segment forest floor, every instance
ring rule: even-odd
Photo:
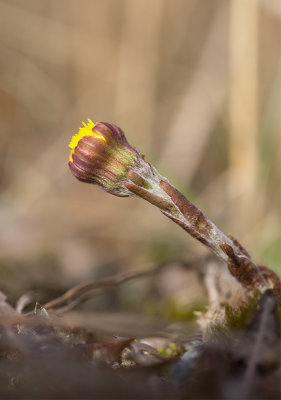
[[[169,323],[156,315],[149,317],[136,313],[122,313],[96,312],[72,309],[86,300],[114,290],[126,282],[137,281],[149,274],[156,274],[157,280],[162,279],[163,267],[150,271],[131,272],[77,286],[55,299],[43,305],[30,305],[32,311],[23,312],[30,299],[23,296],[14,308],[9,304],[4,293],[0,293],[0,397],[6,399],[192,399],[280,399],[280,309],[272,292],[257,293],[245,303],[241,303],[233,286],[229,287],[220,280],[225,273],[219,268],[203,277],[209,299],[203,311],[192,310],[193,318],[187,313],[177,322]],[[229,301],[225,300],[227,289]],[[232,303],[235,295],[236,306]],[[171,267],[164,266],[166,271]]]

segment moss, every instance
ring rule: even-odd
[[[174,342],[170,342],[167,346],[159,348],[158,351],[161,356],[164,357],[172,358],[177,357],[182,354],[183,348],[182,350],[182,346]]]
[[[225,304],[225,315],[226,325],[235,329],[240,329],[246,326],[252,319],[257,311],[258,307],[258,301],[261,294],[259,290],[256,290],[251,298],[245,303],[239,307],[232,308],[229,304]]]

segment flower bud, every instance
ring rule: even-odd
[[[69,160],[69,167],[74,176],[81,181],[99,185],[112,194],[123,197],[132,195],[125,186],[126,176],[128,169],[138,164],[142,156],[136,149],[129,145],[122,130],[116,126],[108,123],[102,122],[95,124],[89,119],[87,124],[83,123],[84,127],[80,128],[79,133],[72,137],[69,147],[72,149]]]
[[[232,275],[248,290],[254,290],[258,288],[267,289],[272,289],[279,302],[281,298],[281,284],[279,278],[269,269],[260,267],[255,264],[248,253],[237,241],[226,235],[215,226],[201,211],[170,184],[166,178],[162,177],[154,167],[144,159],[141,153],[133,147],[129,145],[122,130],[116,126],[108,123],[101,122],[96,125],[89,119],[89,122],[80,129],[78,134],[74,135],[69,146],[72,150],[69,159],[69,167],[74,176],[84,182],[97,184],[113,195],[124,197],[129,196],[137,196],[149,202],[155,206],[165,215],[171,219],[184,229],[192,236],[212,250],[215,254],[228,263],[228,268]]]

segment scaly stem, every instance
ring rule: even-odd
[[[158,208],[161,212],[179,225],[191,235],[212,250],[218,257],[227,262],[229,270],[233,276],[237,278],[244,287],[250,290],[259,289],[276,288],[280,282],[278,277],[270,270],[264,267],[260,267],[256,265],[247,251],[232,237],[226,235],[193,204],[187,199],[164,178],[150,165],[150,174],[147,174],[142,169],[141,174],[130,168],[127,174],[127,181],[125,185],[130,192],[146,200]],[[280,287],[279,287],[277,295],[280,296]]]

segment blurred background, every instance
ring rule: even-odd
[[[68,169],[69,141],[86,119],[114,123],[124,130],[130,143],[142,151],[157,168],[224,231],[237,237],[255,258],[280,273],[280,103],[281,61],[280,32],[281,6],[278,0],[0,0],[0,135],[0,288],[13,303],[25,291],[36,290],[46,300],[83,281],[113,274],[119,271],[152,266],[167,262],[196,260],[208,254],[202,246],[150,205],[139,199],[114,197],[94,186],[76,181]],[[127,285],[128,299],[132,305],[135,285]],[[169,273],[163,287],[173,278]],[[189,281],[183,281],[187,291]]]

